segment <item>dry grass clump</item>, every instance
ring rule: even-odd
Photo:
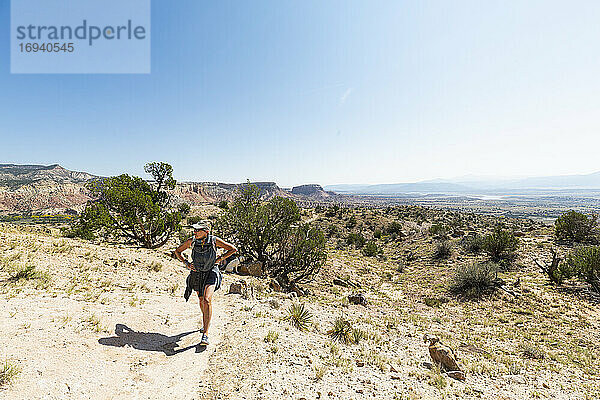
[[[57,254],[70,253],[73,247],[65,240],[62,240],[58,242],[53,242],[52,245],[51,252]]]
[[[30,264],[19,266],[12,265],[8,268],[9,270],[9,275],[8,282],[19,283],[26,281],[34,281],[35,285],[37,289],[44,289],[48,287],[50,283],[51,279],[51,275],[47,272],[39,270],[35,266]]]
[[[543,349],[542,349],[536,345],[531,343],[525,343],[521,345],[521,351],[522,355],[526,358],[540,360],[545,359],[546,355]]]
[[[433,258],[436,259],[440,260],[441,259],[445,259],[449,258],[452,254],[452,244],[450,241],[446,240],[442,240],[442,241],[437,242],[433,253]]]
[[[494,291],[497,287],[497,275],[499,268],[497,264],[490,262],[484,263],[475,263],[458,266],[452,281],[450,289],[453,293],[473,298],[480,297],[484,294]]]
[[[270,330],[265,337],[264,340],[267,343],[272,343],[276,342],[279,336],[279,335],[276,331]]]
[[[327,371],[327,366],[323,365],[319,366],[312,367],[315,374],[314,380],[316,381],[320,381],[323,378]]]
[[[155,272],[159,272],[162,270],[163,266],[160,262],[154,261],[149,265],[149,270]]]
[[[85,328],[94,332],[99,333],[105,331],[105,330],[101,323],[100,319],[93,314],[91,314],[86,318],[82,320],[82,323]]]
[[[448,383],[447,382],[439,367],[440,366],[434,366],[434,368],[427,373],[427,380],[430,385],[435,387],[441,391],[442,390],[446,387]]]

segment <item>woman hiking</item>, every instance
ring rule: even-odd
[[[218,290],[221,284],[222,276],[218,266],[226,259],[237,252],[237,249],[232,245],[215,236],[210,234],[210,226],[206,223],[193,224],[194,235],[178,247],[175,251],[175,256],[187,266],[191,271],[186,281],[186,288],[184,296],[187,302],[192,291],[198,292],[199,303],[203,318],[203,333],[200,345],[205,346],[209,344],[208,335],[212,313],[212,297],[215,290]],[[192,262],[189,262],[181,253],[189,248],[192,248]],[[226,250],[225,253],[217,257],[217,247]]]

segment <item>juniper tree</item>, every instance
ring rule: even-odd
[[[83,212],[70,234],[88,239],[92,239],[98,236],[117,238],[124,238],[137,243],[147,248],[156,248],[165,244],[172,235],[180,229],[181,213],[174,205],[168,191],[175,188],[176,182],[172,176],[172,168],[169,164],[153,162],[145,165],[145,171],[153,176],[153,181],[149,182],[141,178],[124,174],[113,177],[99,179],[89,182],[87,186],[93,199],[88,202]]]

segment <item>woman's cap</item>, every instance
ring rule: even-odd
[[[200,222],[192,225],[191,226],[194,230],[195,231],[203,230],[204,231],[209,231],[210,229],[210,225],[207,223]]]

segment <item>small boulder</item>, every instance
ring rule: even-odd
[[[340,286],[347,287],[349,286],[347,281],[346,283],[346,281],[336,278],[333,279],[333,284]]]
[[[280,304],[278,300],[276,299],[271,299],[269,302],[270,306],[274,309],[276,309],[280,308]]]
[[[352,304],[362,305],[365,306],[367,305],[367,301],[365,297],[362,293],[357,293],[359,294],[353,294],[348,296],[348,301]]]
[[[233,283],[231,283],[228,294],[243,294],[247,293],[247,285],[245,281],[240,281]]]
[[[247,264],[240,264],[238,268],[238,272],[242,275],[248,275],[252,276],[259,277],[263,275],[263,266],[262,262],[258,261],[257,261]]]

